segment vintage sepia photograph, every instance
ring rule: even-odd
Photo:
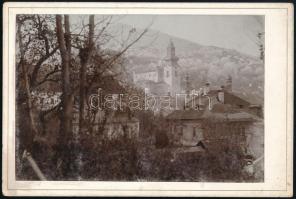
[[[4,195],[15,196],[195,196],[291,196],[293,184],[293,39],[293,6],[289,4],[251,4],[141,3],[8,3],[3,6],[4,41],[3,50],[3,130],[2,187]]]
[[[179,181],[222,182],[264,182],[264,174],[264,16],[151,15],[20,15],[16,15],[16,160],[16,178],[20,180],[85,180],[108,181]]]

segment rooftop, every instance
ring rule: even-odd
[[[257,117],[253,116],[253,115],[248,113],[241,110],[234,109],[227,105],[221,104],[217,104],[213,106],[212,110],[204,109],[206,110],[176,110],[167,116],[168,121],[169,120],[201,120],[210,118],[219,121],[219,120],[226,121],[234,122],[239,121],[246,121],[244,122],[251,121],[255,121]]]
[[[151,64],[141,66],[134,69],[134,72],[137,74],[151,72],[157,71],[158,67],[157,69],[157,64],[153,63],[149,63]]]
[[[166,119],[173,120],[189,120],[204,119],[202,118],[203,112],[204,111],[190,110],[176,110],[174,111],[166,117],[168,118]]]

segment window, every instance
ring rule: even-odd
[[[168,78],[169,76],[169,71],[165,71],[167,72],[166,75]]]
[[[184,135],[183,134],[183,129],[181,125],[177,125],[179,126],[176,126],[176,133],[180,136]]]
[[[197,135],[197,129],[196,128],[198,127],[193,127],[193,132],[192,137],[196,137]]]
[[[193,127],[193,135],[196,139],[200,141],[201,140],[203,140],[203,133],[201,129],[197,127]]]
[[[239,128],[239,131],[240,135],[244,137],[245,135],[245,127],[243,126]]]

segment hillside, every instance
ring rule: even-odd
[[[207,81],[209,81],[213,87],[220,87],[225,81],[228,75],[231,75],[233,80],[233,90],[242,94],[245,98],[250,100],[255,103],[263,104],[264,90],[264,66],[261,60],[258,58],[247,55],[231,49],[226,49],[213,46],[204,46],[190,41],[152,30],[148,30],[150,31],[130,49],[125,54],[128,60],[127,69],[130,72],[137,67],[148,66],[151,62],[157,64],[159,60],[163,58],[166,53],[166,49],[169,39],[172,39],[176,48],[176,55],[180,58],[179,63],[180,64],[183,78],[188,74],[193,88],[199,88]],[[113,27],[114,30],[119,28],[123,30],[123,35],[131,29],[131,26],[121,24]],[[136,29],[137,32],[141,32],[141,29]]]

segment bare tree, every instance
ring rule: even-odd
[[[28,117],[30,121],[30,132],[26,132],[26,136],[30,141],[26,142],[24,149],[28,150],[29,152],[33,141],[39,141],[38,136],[39,138],[40,131],[37,125],[38,121],[34,116],[38,114],[32,94],[33,91],[40,88],[50,81],[55,82],[52,77],[60,72],[59,67],[59,63],[56,59],[57,49],[56,41],[53,32],[53,27],[51,27],[53,20],[52,16],[46,15],[17,15],[16,19],[17,21],[17,38],[18,50],[16,55],[17,77],[17,105],[19,109],[25,103],[27,107]],[[54,67],[48,67],[49,62],[56,65]],[[40,73],[41,69],[44,73]],[[21,120],[26,118],[20,118]]]
[[[30,151],[31,151],[31,147],[33,142],[34,135],[36,135],[38,131],[37,130],[36,123],[34,119],[33,111],[32,106],[32,101],[30,85],[29,78],[28,70],[28,66],[24,57],[25,55],[25,50],[21,34],[21,26],[25,19],[23,19],[21,20],[18,16],[17,19],[17,26],[18,24],[17,31],[18,41],[19,45],[20,55],[20,59],[19,64],[23,72],[24,85],[25,89],[26,97],[26,103],[29,117],[30,121],[30,131],[25,133],[27,133],[27,138],[25,141],[25,148]]]
[[[94,36],[94,27],[95,29],[94,20],[94,15],[90,15],[89,18],[89,32],[86,44],[85,43],[85,48],[81,48],[79,53],[80,61],[81,59],[80,74],[80,95],[79,114],[79,131],[81,134],[82,130],[84,121],[85,113],[85,97],[86,75],[87,66],[93,53],[94,47],[94,40],[93,42]]]
[[[71,126],[72,118],[72,96],[70,88],[71,88],[70,75],[70,68],[71,44],[70,31],[69,16],[67,15],[64,16],[64,20],[65,32],[63,28],[62,17],[61,15],[56,15],[56,19],[57,39],[59,44],[59,48],[61,53],[62,65],[62,93],[63,91],[62,98],[62,107],[61,126],[59,138],[59,143],[60,148],[59,152],[61,156],[62,172],[64,174],[68,172],[69,162],[69,142],[71,141],[72,131],[72,124]]]
[[[79,131],[82,131],[85,124],[89,124],[91,119],[89,107],[86,107],[87,103],[87,97],[93,84],[100,87],[107,88],[102,85],[111,82],[116,82],[120,84],[120,80],[119,76],[122,74],[124,62],[124,53],[132,46],[141,39],[148,29],[136,34],[134,30],[129,32],[126,39],[124,39],[120,49],[116,50],[112,50],[104,48],[103,44],[113,41],[115,36],[110,34],[107,29],[111,22],[112,17],[103,19],[96,22],[94,15],[89,15],[88,24],[78,27],[78,33],[74,31],[68,15],[19,15],[17,21],[18,23],[17,40],[19,52],[17,54],[17,67],[20,74],[17,82],[20,93],[24,93],[22,97],[18,97],[18,109],[25,102],[28,117],[19,120],[22,121],[26,118],[30,119],[30,132],[23,132],[19,128],[19,133],[26,133],[27,138],[24,149],[30,152],[30,148],[35,139],[39,143],[38,147],[44,148],[48,145],[45,133],[40,132],[47,132],[49,118],[54,118],[53,121],[58,121],[54,137],[53,146],[57,146],[53,153],[56,158],[57,173],[53,174],[59,177],[68,177],[73,170],[75,158],[70,155],[75,149],[72,144],[74,144],[72,123],[74,104],[74,96],[79,97]],[[61,99],[61,103],[44,111],[37,107],[35,100],[32,95],[32,92],[36,93],[43,92],[53,92],[52,82],[57,89],[62,91]],[[95,69],[91,76],[89,70],[91,67]],[[98,25],[102,25],[100,29],[96,29]],[[36,162],[43,160],[37,158]],[[76,72],[74,67],[79,68]],[[103,127],[99,129],[103,132]]]

